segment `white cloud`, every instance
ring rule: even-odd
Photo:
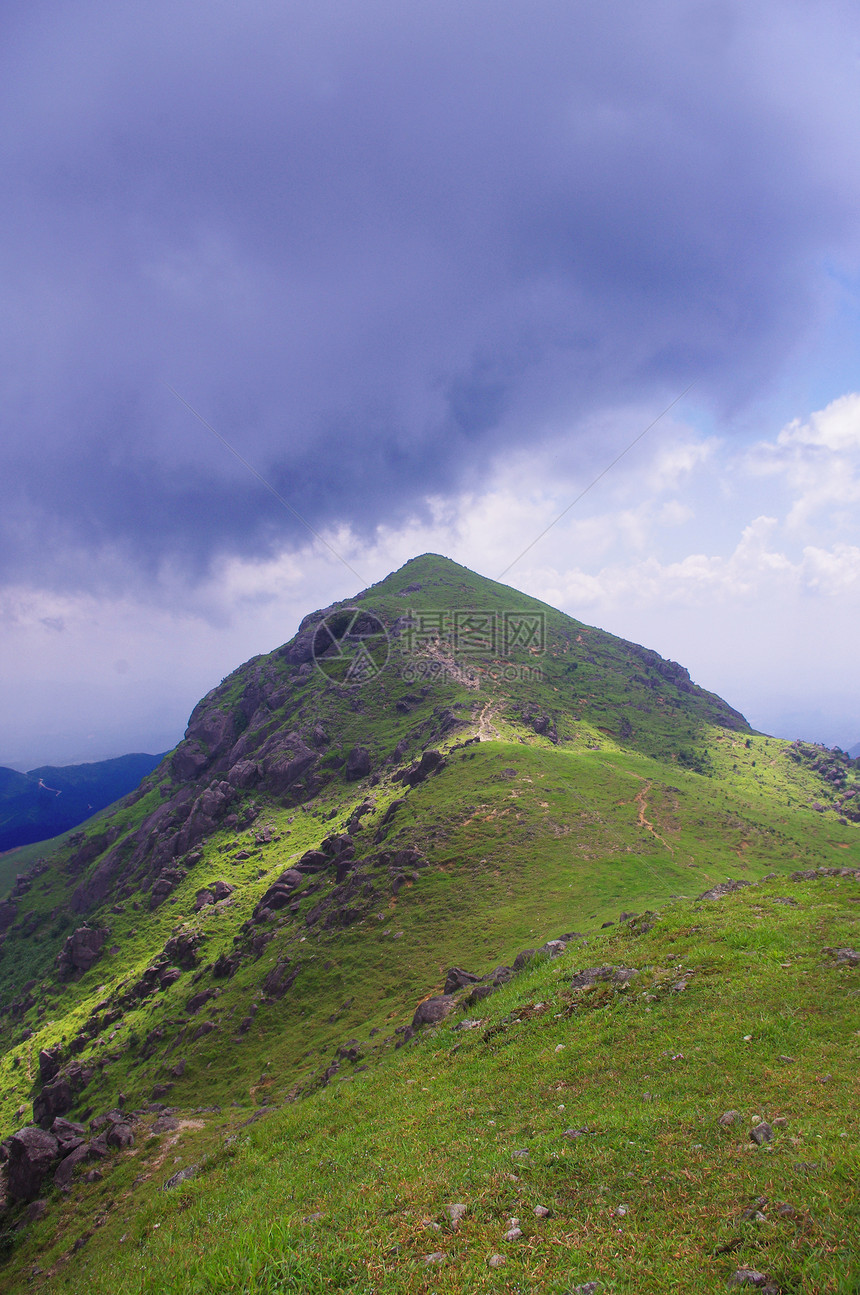
[[[780,715],[818,714],[805,733],[850,745],[860,737],[855,665],[860,561],[853,492],[860,463],[860,436],[856,435],[860,396],[848,396],[734,457],[714,437],[697,441],[688,427],[672,426],[636,450],[570,511],[502,578],[574,615],[684,661],[698,681],[728,697],[763,728],[776,727]],[[528,451],[502,461],[482,490],[428,502],[425,516],[398,528],[380,526],[368,542],[344,526],[324,533],[343,563],[316,540],[266,561],[226,559],[191,593],[177,573],[163,572],[160,603],[64,595],[17,587],[0,591],[0,713],[4,717],[0,763],[26,764],[100,757],[140,746],[167,746],[178,738],[195,701],[241,662],[289,639],[303,614],[358,591],[421,552],[439,551],[495,579],[563,511],[588,482],[589,474]],[[805,509],[802,531],[792,520]]]

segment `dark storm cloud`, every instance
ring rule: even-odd
[[[3,130],[1,381],[5,471],[0,486],[3,575],[71,586],[130,571],[153,575],[164,561],[195,574],[218,552],[260,553],[300,535],[295,523],[165,389],[171,383],[316,526],[344,518],[361,527],[396,518],[427,494],[469,482],[506,444],[574,428],[591,413],[626,400],[663,400],[696,379],[698,399],[725,413],[761,390],[822,309],[821,257],[850,251],[856,198],[855,19],[838,6],[586,3],[483,0],[424,3],[83,3],[8,7],[0,95]]]

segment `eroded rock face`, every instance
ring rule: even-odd
[[[173,755],[171,761],[171,768],[174,775],[181,780],[192,780],[198,777],[208,765],[210,757],[198,741],[180,743]]]
[[[59,1141],[50,1133],[40,1128],[28,1126],[14,1134],[8,1144],[7,1179],[9,1196],[16,1201],[33,1201],[38,1195],[43,1182],[59,1153]]]
[[[63,947],[56,960],[61,979],[67,980],[75,976],[84,974],[99,959],[104,944],[109,934],[105,928],[90,928],[85,926],[78,929],[67,938]]]
[[[264,772],[264,784],[269,791],[280,796],[287,794],[297,782],[310,772],[319,758],[318,753],[307,745],[298,733],[292,733],[283,737],[279,735],[271,745],[267,742],[266,747],[270,747],[262,761]]]
[[[9,900],[2,900],[0,903],[0,933],[5,932],[14,923],[17,913],[17,907],[15,903]]]
[[[246,788],[254,785],[260,779],[260,770],[258,764],[254,761],[244,759],[236,762],[228,771],[227,778],[231,785],[237,788]]]

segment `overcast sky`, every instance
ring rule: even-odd
[[[8,0],[0,12],[0,420],[0,763],[23,768],[172,746],[197,698],[243,660],[287,640],[304,612],[355,592],[421,551],[440,551],[494,578],[671,402],[687,394],[504,578],[577,616],[674,656],[766,731],[848,745],[860,740],[857,650],[860,579],[860,13],[854,4],[697,0],[396,0],[77,2]],[[347,560],[340,563],[189,410],[190,405]]]

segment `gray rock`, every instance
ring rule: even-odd
[[[762,1289],[769,1289],[776,1291],[777,1287],[771,1284],[767,1275],[752,1268],[745,1267],[737,1270],[729,1280],[729,1285],[744,1286],[750,1286]]]
[[[70,1121],[58,1115],[51,1125],[50,1132],[57,1139],[60,1154],[67,1153],[81,1144],[85,1137],[86,1130],[84,1125]]]
[[[505,1240],[511,1242],[515,1241],[521,1238],[523,1233],[519,1225],[519,1219],[513,1216],[509,1221],[509,1226],[504,1236]]]
[[[443,992],[446,995],[454,994],[458,990],[478,982],[480,977],[461,968],[457,967],[451,967],[447,972],[445,984]]]
[[[346,778],[351,782],[368,776],[371,771],[371,757],[368,748],[356,744],[350,751],[347,757],[346,768]]]
[[[539,1205],[534,1208],[533,1213],[536,1218],[543,1219],[551,1217],[552,1212],[549,1208]]]
[[[425,780],[430,774],[438,772],[445,767],[445,761],[440,750],[426,750],[418,763],[410,767],[401,777],[401,782],[413,787]]]
[[[130,1125],[126,1123],[119,1123],[112,1126],[106,1136],[106,1140],[109,1145],[120,1149],[124,1149],[134,1145],[134,1134]]]
[[[199,1169],[199,1165],[189,1165],[176,1173],[164,1183],[163,1190],[169,1190],[194,1177],[197,1173]]]
[[[479,984],[474,986],[465,1001],[467,1006],[474,1006],[483,999],[493,994],[496,990],[496,986],[487,984]]]
[[[769,1123],[761,1122],[754,1127],[750,1132],[750,1139],[760,1146],[773,1140],[773,1130]]]
[[[707,900],[717,900],[731,893],[751,885],[749,881],[729,879],[725,882],[719,884],[698,896],[698,901]]]
[[[8,1142],[7,1178],[8,1194],[13,1200],[32,1201],[37,1197],[43,1181],[57,1157],[59,1150],[58,1141],[53,1135],[42,1129],[28,1126],[15,1133]]]
[[[453,1203],[444,1206],[445,1211],[448,1216],[451,1223],[452,1227],[456,1228],[459,1224],[460,1220],[465,1216],[468,1211],[468,1205],[461,1203]]]
[[[105,928],[90,928],[85,926],[78,929],[67,938],[56,960],[61,979],[69,979],[77,975],[81,975],[90,969],[99,957],[109,933]]]
[[[537,952],[546,954],[551,958],[555,958],[563,954],[567,951],[567,942],[560,940],[549,940]]]
[[[609,964],[597,967],[587,968],[575,974],[570,983],[570,987],[575,990],[588,988],[601,981],[607,980],[613,975],[615,968]]]
[[[425,1266],[429,1266],[441,1264],[445,1262],[446,1256],[444,1252],[438,1251],[425,1255],[423,1258],[423,1262]]]
[[[54,1175],[54,1184],[61,1190],[66,1190],[70,1187],[76,1166],[89,1158],[89,1146],[85,1143],[81,1143],[61,1160]]]
[[[35,1122],[48,1127],[56,1116],[65,1114],[74,1104],[74,1095],[71,1085],[65,1077],[59,1075],[51,1084],[46,1086],[33,1102],[33,1115]]]
[[[739,1112],[735,1110],[729,1110],[719,1117],[718,1122],[721,1126],[728,1127],[740,1122],[742,1118]]]
[[[413,1016],[412,1026],[413,1030],[425,1024],[435,1024],[443,1020],[453,1009],[455,1005],[455,999],[449,995],[443,995],[430,998],[419,1004]]]
[[[59,1044],[49,1049],[42,1049],[39,1053],[38,1060],[41,1083],[46,1084],[55,1078],[59,1071],[61,1063],[62,1053]]]

